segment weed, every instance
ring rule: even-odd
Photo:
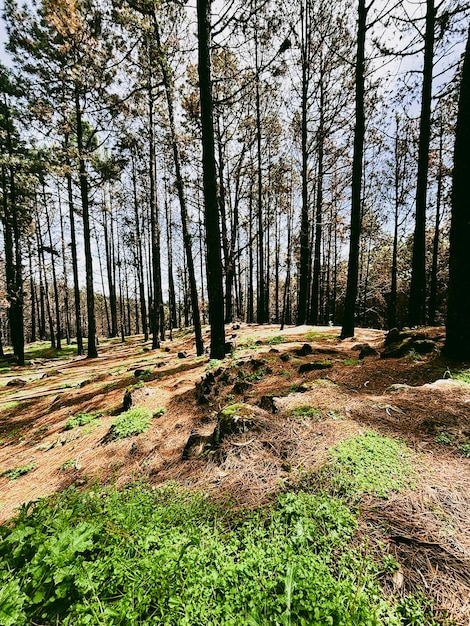
[[[330,419],[335,420],[339,420],[344,419],[344,416],[339,411],[331,410],[329,412],[328,410],[327,417]]]
[[[157,490],[141,485],[133,485],[120,492],[86,491],[81,493],[73,489],[23,508],[18,518],[0,529],[0,623],[6,626],[25,626],[33,623],[75,625],[122,624],[161,625],[299,624],[351,626],[355,624],[402,624],[399,611],[408,616],[402,599],[396,604],[386,601],[378,581],[383,569],[366,551],[347,547],[356,527],[355,517],[347,507],[337,499],[324,494],[285,493],[269,508],[246,511],[230,512],[227,506],[213,504],[202,494],[190,494],[172,485]],[[420,602],[417,597],[412,614],[418,614]],[[431,625],[432,621],[405,623]]]
[[[150,410],[144,407],[136,407],[134,408],[122,413],[116,420],[111,427],[111,432],[114,439],[122,439],[131,436],[140,434],[144,432],[149,428],[152,417]]]
[[[305,339],[308,341],[313,341],[319,339],[324,339],[325,337],[324,333],[316,331],[310,331],[305,334]]]
[[[217,359],[210,359],[207,364],[205,369],[208,370],[217,368],[221,366],[221,360]]]
[[[36,463],[32,463],[27,465],[13,468],[2,473],[1,476],[14,480],[27,473],[31,471],[36,467]]]
[[[342,358],[341,363],[348,366],[352,366],[356,365],[361,364],[361,361],[357,359],[354,359],[350,358],[348,359],[343,359]]]
[[[70,459],[66,461],[60,466],[60,470],[64,471],[68,469],[76,469],[77,467],[77,460],[75,459]]]
[[[268,337],[265,342],[271,345],[275,345],[283,343],[285,340],[282,336],[278,335],[273,336],[269,337]]]
[[[466,369],[463,369],[457,372],[451,374],[449,371],[450,376],[453,380],[457,380],[463,382],[467,384],[470,384],[470,368]]]
[[[266,375],[266,369],[261,368],[251,372],[246,372],[241,369],[238,373],[238,378],[245,381],[250,382],[256,382],[262,380]]]
[[[462,451],[467,458],[470,458],[470,441],[467,442],[461,445],[459,449]]]
[[[452,445],[453,441],[453,440],[452,436],[445,432],[442,432],[436,436],[435,439],[436,442],[439,443],[446,445]]]
[[[356,436],[341,442],[330,452],[331,461],[327,469],[333,487],[335,491],[347,497],[355,498],[365,493],[374,494],[381,497],[386,497],[392,491],[399,491],[412,485],[412,468],[410,464],[408,450],[404,444],[389,437],[384,437],[372,432]]]
[[[313,407],[309,405],[301,405],[290,410],[290,415],[295,418],[306,419],[319,419],[321,416],[321,411],[317,408]]]
[[[19,401],[11,401],[0,405],[0,410],[6,410],[10,409],[15,408],[19,405]]]
[[[67,420],[65,427],[65,430],[69,430],[78,427],[83,426],[92,422],[102,416],[104,412],[97,411],[89,413],[85,412],[80,412]]]
[[[152,416],[153,418],[157,418],[161,416],[166,413],[167,409],[164,407],[160,407],[153,411]]]

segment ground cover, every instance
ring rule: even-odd
[[[196,356],[191,336],[183,333],[154,352],[139,338],[102,341],[99,358],[91,361],[64,354],[52,359],[41,352],[44,346],[31,346],[35,361],[22,370],[7,360],[0,363],[0,515],[5,556],[4,565],[0,603],[0,624],[59,623],[147,623],[346,624],[469,624],[470,604],[470,458],[470,405],[469,364],[452,363],[438,356],[443,329],[422,329],[415,345],[425,340],[436,345],[428,354],[412,352],[398,358],[381,358],[385,336],[381,331],[359,329],[354,340],[339,341],[337,328],[245,326],[231,330],[232,354],[220,362]],[[136,594],[137,583],[150,574],[152,558],[163,559],[168,584],[161,596]],[[136,511],[135,527],[149,528],[131,540],[133,565],[119,573],[126,549],[119,542],[133,531],[116,514],[123,506]],[[167,524],[145,515],[171,492],[176,504]],[[72,531],[70,563],[58,563],[52,546],[62,541]],[[220,414],[234,416],[245,426],[220,433]],[[198,607],[185,600],[186,609],[174,599],[190,589],[204,600]],[[107,596],[99,581],[115,567],[117,577]],[[21,504],[50,495],[54,499],[24,508],[18,520],[12,522]],[[276,546],[282,536],[292,550],[286,560]],[[325,582],[325,604],[313,591],[319,584],[316,575]],[[90,562],[101,564],[88,583],[83,581]],[[254,562],[253,546],[244,534],[255,537],[260,549]],[[289,518],[285,508],[302,509],[299,519]],[[214,571],[222,560],[228,566],[216,581]],[[137,560],[150,548],[153,556],[147,564]],[[322,518],[337,515],[340,530]],[[48,572],[33,570],[38,561],[47,562]],[[198,445],[184,455],[191,435]],[[134,615],[130,622],[122,622],[124,612]],[[10,597],[19,597],[17,605],[8,607]],[[308,528],[319,523],[324,534]],[[174,521],[180,506],[181,527]],[[48,546],[52,553],[42,553],[38,546]],[[160,536],[171,536],[164,547]]]

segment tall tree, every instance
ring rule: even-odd
[[[425,239],[426,229],[427,188],[428,178],[429,148],[431,132],[431,113],[433,66],[436,12],[434,0],[426,0],[426,17],[423,76],[418,153],[418,168],[416,194],[415,227],[414,232],[412,266],[408,319],[408,325],[413,326],[425,323],[426,291],[426,243]]]
[[[356,303],[358,287],[359,253],[359,248],[361,229],[361,201],[365,123],[364,103],[365,81],[365,45],[367,26],[367,14],[374,0],[367,7],[365,0],[359,0],[358,7],[357,49],[355,69],[355,122],[351,201],[350,241],[347,284],[341,338],[354,337]]]
[[[203,177],[205,226],[207,251],[207,287],[209,303],[209,319],[211,330],[210,357],[220,359],[225,357],[224,301],[223,292],[221,246],[219,216],[217,201],[217,188],[213,112],[210,48],[211,32],[211,0],[197,0],[198,36],[198,68],[201,114],[203,162]]]
[[[446,339],[444,349],[445,355],[456,360],[470,361],[470,291],[469,287],[470,265],[469,243],[470,239],[470,28],[469,28],[461,78],[457,123],[455,136],[451,227],[450,236],[449,278],[446,330]]]

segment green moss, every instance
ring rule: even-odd
[[[137,407],[122,413],[116,420],[111,427],[111,434],[114,439],[122,439],[131,436],[140,434],[146,431],[150,425],[152,417],[150,410],[144,407]]]

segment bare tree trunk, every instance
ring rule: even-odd
[[[470,30],[469,28],[462,73],[455,139],[452,202],[452,212],[450,236],[449,281],[446,332],[446,338],[444,352],[447,357],[464,361],[470,360],[470,291],[468,287],[468,279],[470,275],[470,256],[469,252],[470,230],[469,204],[470,164],[469,152],[470,140]]]
[[[64,146],[66,155],[66,160],[67,168],[66,172],[67,192],[71,241],[72,266],[74,287],[74,297],[75,319],[77,342],[77,355],[83,355],[83,336],[81,320],[80,288],[79,286],[78,269],[77,248],[75,222],[73,197],[72,178],[70,171],[71,167],[70,158],[68,154],[68,143],[69,137],[66,133],[64,140]]]
[[[426,227],[427,192],[429,151],[431,124],[432,84],[434,46],[435,12],[434,0],[427,0],[423,82],[420,121],[420,128],[418,152],[418,166],[416,196],[416,203],[415,226],[413,244],[412,269],[408,317],[408,325],[415,326],[425,323],[426,293],[426,269],[425,265],[426,249],[425,233]]]
[[[220,359],[225,357],[224,305],[222,278],[222,268],[219,215],[217,203],[217,189],[213,119],[213,108],[210,55],[210,37],[211,29],[210,0],[197,0],[198,28],[198,66],[202,132],[204,198],[205,212],[205,223],[207,247],[207,283],[209,302],[209,313],[211,332],[210,357]]]
[[[86,168],[83,135],[83,126],[79,92],[76,85],[75,92],[75,101],[76,127],[77,144],[79,156],[79,174],[84,235],[85,266],[86,274],[87,311],[88,331],[88,339],[87,358],[95,358],[98,356],[96,340],[96,327],[93,276],[93,261],[91,247],[91,236],[89,206],[89,197],[88,180]]]
[[[361,229],[361,211],[362,171],[365,129],[364,96],[365,46],[367,13],[374,0],[366,7],[365,0],[359,0],[358,15],[357,54],[355,72],[355,85],[356,89],[355,110],[354,148],[353,159],[350,238],[347,284],[341,339],[354,336],[355,322],[355,314],[358,285],[359,255],[359,248]]]

